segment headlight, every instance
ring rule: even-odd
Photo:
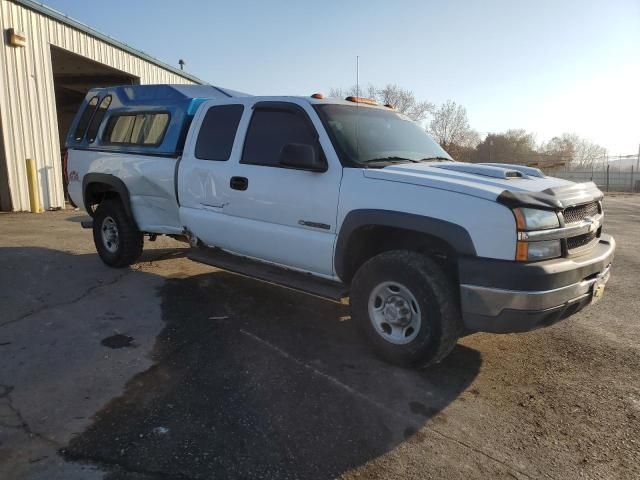
[[[553,211],[541,210],[529,208],[519,208],[514,210],[519,230],[523,231],[540,230],[560,227],[559,221],[557,213]]]
[[[518,232],[517,236],[516,261],[534,261],[560,257],[562,254],[561,240],[528,241],[528,236],[525,232],[553,229],[560,227],[557,212],[530,208],[517,208],[513,210],[516,222]]]
[[[522,261],[533,261],[560,257],[562,252],[560,240],[546,240],[548,241],[528,242],[518,241],[516,259]]]

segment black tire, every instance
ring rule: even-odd
[[[99,204],[93,217],[93,237],[97,252],[104,263],[111,267],[122,268],[133,264],[141,255],[143,248],[143,235],[136,227],[132,221],[127,215],[122,204],[119,199],[106,199]],[[117,234],[117,241],[113,242],[106,241],[103,235],[103,230],[107,226],[116,228]]]
[[[397,250],[382,253],[372,258],[360,267],[352,280],[350,300],[352,318],[363,332],[375,351],[388,362],[406,367],[426,367],[439,362],[447,356],[455,346],[463,331],[463,326],[454,282],[444,272],[438,264],[426,256],[413,251]],[[400,344],[392,343],[387,331],[379,333],[370,317],[369,310],[370,295],[372,298],[372,308],[377,308],[379,298],[373,295],[374,289],[388,281],[393,287],[394,281],[409,290],[417,303],[416,309],[419,313],[420,325],[414,330],[405,329],[411,333],[408,343]],[[380,329],[391,328],[388,324],[378,322]]]

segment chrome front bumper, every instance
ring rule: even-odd
[[[501,285],[497,287],[470,283],[461,283],[460,290],[461,307],[465,324],[469,330],[499,333],[519,332],[531,330],[552,324],[576,313],[594,300],[599,299],[603,289],[610,276],[611,267],[615,246],[613,238],[607,236],[601,240],[600,251],[591,258],[582,258],[574,260],[560,259],[556,263],[548,262],[540,267],[548,273],[549,284],[556,288],[542,289],[508,289]],[[540,271],[534,271],[514,265],[512,284],[526,284],[526,276],[535,272],[536,285],[541,285],[540,280],[545,278]],[[562,273],[563,279],[570,278],[572,271],[567,262],[573,262],[576,266],[575,272],[585,277],[566,285],[556,286],[556,277]],[[594,299],[594,290],[599,291]]]

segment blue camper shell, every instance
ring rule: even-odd
[[[77,149],[116,152],[138,153],[148,155],[177,156],[181,154],[189,127],[198,106],[206,100],[248,96],[248,94],[210,85],[130,85],[91,89],[83,101],[70,127],[65,144],[68,149]],[[169,120],[158,143],[151,144],[111,143],[103,136],[111,118],[118,115],[147,114],[150,113],[165,113],[169,115]]]

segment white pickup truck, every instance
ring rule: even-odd
[[[393,109],[362,98],[332,99],[316,93],[310,97],[256,97],[212,86],[152,85],[91,89],[70,128],[65,174],[71,199],[90,213],[96,250],[107,266],[123,267],[134,263],[141,253],[145,235],[151,240],[162,234],[189,239],[191,259],[337,301],[349,296],[352,316],[381,357],[400,365],[425,366],[442,360],[466,332],[520,332],[546,326],[572,315],[602,296],[615,250],[614,238],[603,233],[603,195],[593,183],[578,184],[546,176],[538,169],[515,165],[457,163],[415,123]]]

